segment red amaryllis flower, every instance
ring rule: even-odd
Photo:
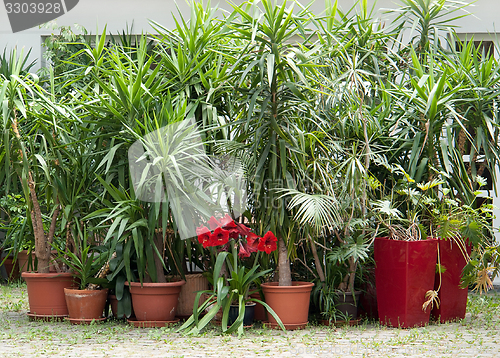
[[[209,219],[208,223],[211,231],[221,226],[220,222],[213,216]]]
[[[236,225],[233,219],[227,214],[221,219],[220,223],[223,228],[227,230],[236,228]]]
[[[227,243],[229,239],[229,231],[225,230],[218,226],[210,236],[210,245],[212,246],[216,246],[223,245]]]
[[[249,251],[252,252],[256,252],[259,250],[258,247],[261,238],[255,234],[250,232],[248,232],[247,239],[247,246]]]
[[[239,246],[239,251],[238,256],[241,258],[246,258],[250,257],[251,254],[248,249],[244,246],[247,246],[247,244],[242,244],[240,241]]]
[[[263,251],[269,254],[273,251],[277,249],[277,239],[271,231],[268,231],[264,236],[263,238],[259,240],[258,249],[259,251]]]
[[[246,237],[247,236],[250,234],[251,234],[250,229],[243,224],[237,223],[236,224],[236,230],[238,230],[239,234]]]
[[[196,233],[198,237],[198,241],[202,244],[204,248],[211,246],[210,241],[210,237],[211,233],[209,229],[208,228],[204,226],[199,226],[201,227],[196,228]]]

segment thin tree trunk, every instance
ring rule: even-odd
[[[288,257],[288,251],[284,239],[280,236],[278,240],[278,255],[279,277],[279,286],[292,286],[291,274],[290,263]]]
[[[321,262],[318,255],[316,247],[316,244],[313,239],[309,236],[310,243],[311,245],[311,249],[315,262],[317,272],[321,282],[323,282],[325,281],[325,277]]]

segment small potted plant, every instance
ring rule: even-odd
[[[221,326],[224,333],[238,332],[239,335],[243,334],[244,325],[250,325],[253,321],[253,314],[256,302],[262,304],[284,330],[284,326],[279,318],[269,305],[257,298],[250,296],[252,287],[260,283],[260,279],[272,270],[259,271],[258,259],[261,252],[268,254],[276,250],[276,238],[272,232],[267,232],[263,237],[259,237],[243,224],[235,222],[227,213],[219,222],[213,215],[208,223],[210,227],[202,226],[197,229],[198,240],[205,248],[209,248],[212,254],[217,256],[212,276],[209,280],[212,285],[212,290],[198,292],[192,316],[180,327],[178,331],[186,331],[197,334],[221,311]],[[249,269],[243,264],[243,260],[251,260],[252,253],[256,253],[252,265]],[[198,307],[197,303],[203,293],[209,297]],[[200,318],[205,310],[209,310],[204,317]]]
[[[107,260],[106,249],[104,246],[97,246],[89,243],[89,233],[85,225],[81,228],[77,223],[77,233],[73,235],[75,243],[75,248],[73,252],[71,251],[62,252],[59,259],[66,265],[79,284],[79,288],[64,288],[64,292],[69,314],[69,321],[73,324],[89,324],[95,321],[102,321],[106,319],[103,313],[108,294],[108,288],[100,288],[108,283],[107,279],[97,277],[99,272]]]

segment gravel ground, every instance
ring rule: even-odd
[[[114,321],[86,326],[74,326],[66,322],[30,322],[26,316],[27,308],[26,288],[22,285],[15,287],[2,286],[0,290],[0,357],[201,357],[341,357],[486,357],[500,357],[500,294],[494,292],[484,296],[470,295],[466,319],[460,322],[444,324],[431,324],[426,327],[411,329],[396,329],[382,327],[372,322],[365,322],[357,327],[329,328],[312,325],[305,330],[285,332],[266,329],[259,326],[247,331],[246,335],[240,339],[236,336],[220,335],[216,326],[197,337],[185,336],[175,333],[175,327],[156,329],[139,329],[130,327],[124,322]]]

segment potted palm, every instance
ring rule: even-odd
[[[235,64],[230,75],[234,80],[238,99],[234,117],[239,119],[234,124],[232,135],[235,146],[227,146],[228,150],[236,150],[247,160],[251,214],[262,231],[271,230],[277,237],[278,282],[266,282],[261,285],[266,302],[280,318],[287,329],[301,328],[307,325],[310,295],[313,282],[292,281],[290,257],[294,255],[295,242],[299,240],[294,225],[293,216],[287,206],[287,200],[278,193],[278,189],[293,189],[296,183],[305,181],[305,157],[302,139],[306,136],[302,129],[313,123],[316,116],[316,100],[304,75],[306,62],[307,71],[315,72],[314,66],[301,44],[308,44],[308,38],[302,37],[312,16],[305,10],[295,13],[292,4],[286,1],[279,5],[270,0],[258,1],[249,1],[234,7],[233,15],[228,18],[227,29],[239,39],[242,46],[236,61],[228,55],[226,60]],[[271,326],[278,326],[273,317],[269,317]]]
[[[6,105],[5,120],[3,129],[6,134],[2,149],[9,167],[13,169],[6,172],[5,182],[11,184],[16,178],[13,173],[19,178],[18,185],[22,187],[27,207],[26,214],[27,218],[26,223],[31,226],[33,237],[35,254],[38,265],[37,272],[23,272],[22,276],[27,283],[30,308],[28,315],[32,318],[43,318],[63,317],[68,314],[64,297],[63,288],[72,286],[73,282],[72,274],[66,273],[49,273],[52,246],[60,237],[56,234],[58,221],[61,210],[59,199],[59,188],[55,184],[54,177],[58,164],[65,165],[55,159],[60,157],[62,149],[58,147],[59,135],[64,126],[62,122],[54,126],[45,121],[47,116],[55,119],[60,114],[53,103],[49,104],[44,100],[45,96],[37,96],[44,91],[26,75],[20,76],[20,66],[14,66],[14,76],[6,82],[0,98]],[[33,100],[26,101],[27,96]],[[45,136],[49,132],[54,135]],[[20,232],[17,236],[23,238]]]
[[[106,319],[103,314],[108,294],[108,288],[100,288],[106,285],[108,281],[104,278],[97,277],[100,270],[103,265],[108,259],[105,246],[98,246],[90,244],[89,232],[86,225],[81,226],[77,224],[77,231],[73,236],[75,239],[75,246],[73,251],[60,252],[60,260],[69,268],[71,273],[79,284],[78,288],[64,288],[65,299],[68,308],[69,316],[68,320],[73,324],[89,324],[96,321],[102,321]]]

